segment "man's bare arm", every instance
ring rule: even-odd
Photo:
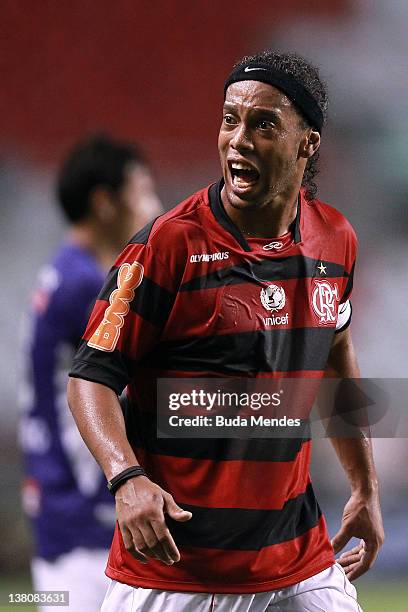
[[[191,518],[191,513],[181,509],[170,494],[144,476],[137,476],[126,481],[115,494],[117,518],[126,549],[140,561],[146,563],[149,556],[170,565],[180,560],[180,554],[165,522],[164,513],[179,521],[185,521]],[[125,425],[121,408],[116,393],[106,386],[81,379],[71,378],[68,385],[68,403],[82,437],[93,455],[100,465],[108,480],[130,466],[139,464],[126,436]]]
[[[384,539],[384,535],[379,498],[378,481],[373,458],[371,440],[361,431],[361,438],[331,438],[332,444],[349,480],[351,491],[351,496],[344,509],[341,528],[332,540],[334,551],[338,554],[352,537],[362,538],[360,544],[342,555],[338,561],[344,568],[350,580],[356,579],[364,573],[373,565]],[[339,378],[360,378],[360,373],[352,341],[350,328],[336,335],[331,349],[325,376]]]

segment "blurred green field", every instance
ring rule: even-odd
[[[367,581],[357,584],[359,595],[359,600],[364,612],[408,612],[408,580],[404,582],[400,580],[394,582],[386,581],[382,582],[378,581],[371,583]],[[25,576],[17,577],[12,577],[0,576],[0,612],[9,612],[12,610],[18,610],[22,612],[37,610],[35,606],[27,605],[8,605],[8,593],[28,593],[32,591],[32,587],[29,577]],[[54,610],[63,612],[64,607],[59,606],[55,607],[49,607],[50,612]]]
[[[32,592],[32,586],[30,577],[26,575],[18,576],[10,576],[0,575],[0,612],[9,612],[12,610],[17,610],[21,612],[31,611],[32,612],[37,609],[35,605],[28,605],[22,604],[14,605],[8,604],[10,593],[28,593]],[[55,610],[65,610],[59,606],[56,608],[49,607],[50,611]]]
[[[397,581],[399,582],[385,582],[383,583],[377,582],[371,585],[366,583],[360,586],[357,583],[359,598],[359,602],[362,607],[364,612],[385,612],[389,611],[396,612],[408,612],[408,582]]]

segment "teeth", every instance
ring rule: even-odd
[[[253,184],[253,181],[246,181],[242,178],[238,176],[235,175],[233,178],[233,184],[239,187],[244,187]]]
[[[252,169],[252,168],[242,163],[238,162],[232,162],[231,165],[232,168],[236,170],[246,170],[251,171]]]

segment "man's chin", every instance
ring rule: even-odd
[[[233,208],[241,210],[245,209],[256,208],[259,206],[259,202],[260,200],[256,189],[253,188],[244,190],[237,189],[230,185],[226,186],[226,194],[228,202]]]

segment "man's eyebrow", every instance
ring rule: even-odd
[[[256,107],[252,110],[256,113],[264,116],[268,116],[275,119],[279,117],[281,113],[279,108],[275,108],[273,109],[260,107]]]
[[[223,107],[225,109],[229,109],[233,110],[237,108],[237,105],[234,104],[230,102],[224,102]]]
[[[252,112],[266,116],[268,116],[275,119],[279,119],[281,112],[279,108],[277,107],[273,109],[256,106],[251,109]],[[231,102],[224,102],[223,109],[225,110],[229,110],[233,111],[237,109],[239,105],[237,105]]]

